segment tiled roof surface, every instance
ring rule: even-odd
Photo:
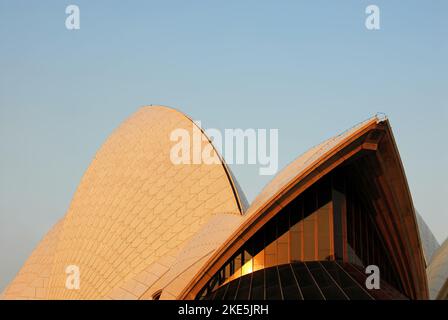
[[[224,213],[241,216],[233,185],[223,164],[209,165],[205,164],[175,165],[170,160],[170,151],[174,143],[170,139],[170,133],[177,128],[186,129],[191,135],[194,126],[191,120],[179,112],[169,108],[156,106],[142,108],[122,124],[107,140],[98,152],[85,174],[73,198],[71,205],[62,222],[46,236],[5,293],[4,299],[16,297],[62,299],[96,299],[109,298],[109,294],[118,288],[123,290],[123,297],[127,294],[137,296],[145,291],[139,283],[129,284],[147,269],[152,268],[152,274],[159,275],[174,262],[177,253],[215,214]],[[80,267],[81,281],[79,290],[69,290],[65,288],[67,276],[64,269],[69,265],[76,265]],[[206,137],[202,136],[203,147],[211,144]]]

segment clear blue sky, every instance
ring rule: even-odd
[[[279,128],[280,167],[284,166],[308,148],[378,112],[384,112],[390,117],[416,206],[441,243],[448,235],[447,186],[448,55],[448,1],[246,1],[34,1],[0,0],[0,290],[10,281],[42,236],[65,213],[81,177],[96,151],[115,127],[142,105],[161,104],[178,108],[210,128]],[[233,166],[234,173],[251,201],[270,178],[259,176],[257,166]],[[364,27],[365,9],[368,4],[377,4],[381,11],[381,31],[369,31]],[[69,32],[65,27],[65,7],[70,4],[78,4],[81,11],[81,30]]]

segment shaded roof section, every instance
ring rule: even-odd
[[[234,175],[232,170],[231,169],[231,168],[226,165],[226,166],[231,177],[233,182],[233,184],[239,197],[239,199],[243,215],[246,212],[249,207],[249,203],[245,194],[243,190],[238,181]]]
[[[440,245],[421,215],[416,211],[417,222],[418,224],[422,247],[424,253],[427,267],[429,265],[433,255],[438,249]]]
[[[448,299],[448,239],[446,239],[439,249],[434,253],[432,260],[427,270],[430,296],[431,299]]]
[[[209,164],[175,165],[170,161],[170,152],[174,142],[170,141],[170,133],[176,129],[183,129],[192,136],[196,125],[185,115],[173,109],[161,106],[142,107],[115,130],[97,153],[84,175],[73,198],[69,209],[61,223],[54,227],[58,232],[50,232],[27,261],[24,267],[9,287],[4,298],[20,297],[25,298],[74,299],[103,299],[116,288],[124,287],[125,295],[141,289],[141,285],[129,281],[149,267],[157,277],[161,277],[175,260],[176,256],[187,243],[216,214],[227,214],[241,218],[242,210],[238,193],[225,163]],[[65,268],[69,265],[78,265],[81,273],[81,290],[66,290],[65,285],[66,279]],[[212,147],[209,139],[201,132],[202,148]],[[42,283],[40,273],[45,268],[45,278]]]

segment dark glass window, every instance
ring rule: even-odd
[[[376,265],[380,268],[382,278],[402,292],[402,287],[399,275],[395,267],[390,258],[389,251],[383,241],[375,221],[376,217],[375,211],[369,203],[365,200],[364,195],[359,191],[363,189],[356,184],[360,183],[351,175],[348,173],[346,187],[347,209],[347,247],[348,261],[353,264],[362,267],[369,265]]]
[[[310,215],[304,219],[303,225],[303,229],[304,257],[304,261],[314,260],[316,256],[316,243],[315,239],[316,235],[316,215]]]
[[[332,241],[332,234],[333,236],[332,227],[332,221],[331,206],[331,202],[329,202],[318,209],[316,213],[317,225],[317,233],[318,241],[316,242],[318,246],[318,253],[317,260],[329,260],[333,258],[331,254],[333,251],[331,247],[333,242]]]

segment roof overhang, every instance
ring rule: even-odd
[[[366,121],[336,137],[328,140],[300,157],[283,170],[262,192],[248,210],[241,224],[222,246],[214,254],[183,291],[178,298],[185,299],[194,299],[197,293],[230,257],[268,221],[290,202],[322,177],[340,165],[355,158],[361,153],[369,152],[375,155],[375,164],[377,175],[375,181],[376,186],[381,195],[380,200],[376,204],[385,213],[382,219],[382,233],[388,235],[385,240],[389,248],[394,251],[394,262],[398,270],[408,296],[413,299],[427,299],[428,295],[424,258],[419,235],[414,207],[402,163],[389,122],[384,118],[374,117]]]

